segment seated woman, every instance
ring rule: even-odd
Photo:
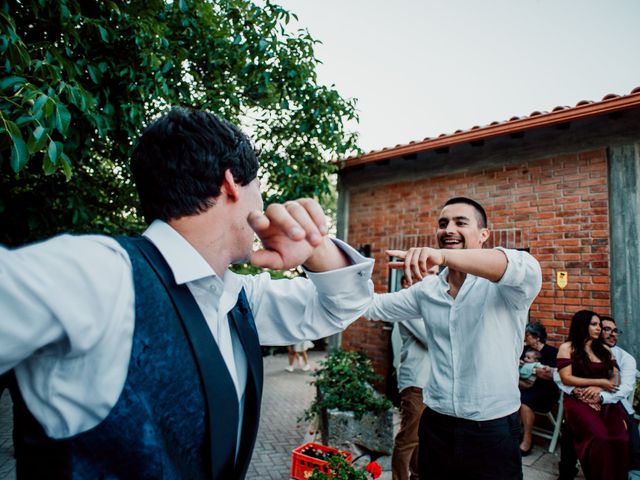
[[[534,411],[546,413],[557,403],[559,396],[559,391],[553,380],[553,372],[556,365],[556,359],[558,351],[555,347],[546,344],[547,336],[545,327],[539,323],[529,323],[525,330],[525,339],[526,349],[532,349],[540,353],[540,362],[543,366],[534,369],[535,379],[532,385],[527,382],[520,381],[521,395],[520,415],[523,426],[523,436],[520,445],[521,455],[526,456],[532,451],[532,432],[535,418]]]
[[[598,402],[564,395],[564,417],[574,435],[574,443],[577,455],[587,478],[607,480],[626,479],[628,473],[629,451],[626,413],[621,403],[603,405]],[[609,348],[600,340],[601,320],[593,311],[581,310],[573,316],[570,327],[568,341],[560,346],[557,360],[558,372],[563,384],[588,389],[597,387],[609,391],[615,391],[619,376],[617,365]]]

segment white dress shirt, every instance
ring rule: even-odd
[[[396,323],[401,340],[400,357],[400,362],[398,368],[398,390],[401,391],[409,387],[417,387],[423,389],[426,387],[429,377],[431,365],[427,347],[427,336],[424,321],[418,318]]]
[[[0,249],[0,374],[14,367],[20,390],[29,409],[52,438],[64,438],[86,431],[101,422],[114,406],[125,383],[131,350],[134,325],[134,287],[130,260],[125,250],[112,238],[95,235],[61,235],[46,241],[14,250]],[[247,360],[238,338],[230,332],[227,315],[236,303],[239,292],[244,287],[253,312],[261,345],[288,345],[302,340],[322,338],[342,330],[361,315],[370,301],[373,289],[370,279],[373,263],[342,242],[334,240],[355,264],[342,269],[319,273],[307,272],[309,279],[271,280],[268,273],[252,276],[239,275],[227,270],[221,278],[188,242],[165,222],[155,221],[144,234],[157,246],[169,265],[178,284],[186,284],[200,307],[232,377],[242,411],[247,375]]]
[[[618,346],[613,346],[611,350],[620,370],[620,383],[616,392],[601,391],[602,404],[613,404],[621,401],[628,414],[633,415],[635,412],[629,400],[630,395],[635,391],[636,380],[637,364],[635,358],[630,354]],[[574,387],[563,384],[557,370],[553,373],[554,380],[562,392],[568,395],[572,394]]]
[[[443,414],[478,421],[490,420],[508,415],[519,409],[518,368],[529,308],[541,288],[541,271],[537,260],[526,252],[500,249],[505,253],[508,263],[505,273],[497,283],[468,274],[455,299],[448,292],[448,268],[436,276],[429,276],[411,287],[394,293],[375,295],[373,302],[366,314],[368,318],[390,321],[401,321],[417,317],[424,319],[427,336],[427,345],[431,359],[431,375],[424,393],[425,403],[433,410]]]

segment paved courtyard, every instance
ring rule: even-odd
[[[287,359],[286,355],[277,355],[264,358],[265,380],[261,421],[252,462],[249,468],[247,480],[284,480],[289,478],[292,449],[313,437],[307,424],[296,421],[314,398],[315,388],[309,384],[312,378],[309,372],[303,372],[299,369],[292,373],[286,372]],[[0,480],[15,480],[15,466],[11,436],[11,403],[7,392],[0,399]],[[559,458],[557,454],[549,454],[540,446],[536,446],[532,454],[523,459],[524,480],[555,480],[558,474],[557,465]],[[323,357],[323,352],[310,352],[311,367],[316,367]],[[384,472],[380,480],[391,480],[390,472]]]

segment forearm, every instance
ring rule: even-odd
[[[314,272],[323,272],[346,267],[352,264],[352,262],[346,254],[329,238],[325,237],[323,242],[319,247],[315,248],[311,256],[305,261],[304,266],[307,270]]]
[[[567,386],[578,387],[586,387],[595,386],[599,387],[602,386],[598,383],[598,379],[591,379],[574,376],[573,374],[565,373],[560,372],[560,377],[563,384]]]
[[[507,267],[507,258],[505,254],[499,250],[493,249],[444,250],[441,250],[443,262],[449,269],[458,271],[476,276],[485,278],[495,282],[501,279],[505,272]]]
[[[260,339],[261,345],[286,345],[305,340],[313,340],[342,331],[351,323],[364,314],[371,301],[373,294],[373,285],[370,278],[373,267],[373,261],[364,257],[357,258],[356,250],[347,252],[348,257],[353,259],[353,264],[342,269],[323,272],[307,272],[308,279],[302,278],[273,280],[265,273],[253,277],[247,276],[238,276],[244,284],[254,316]]]
[[[367,319],[374,320],[382,320],[390,322],[394,322],[410,320],[421,316],[420,310],[410,289],[405,289],[397,292],[381,294],[375,294],[372,301],[364,315]]]
[[[553,381],[553,368],[551,367],[544,367],[536,369],[536,374],[537,378],[544,380],[551,381]]]

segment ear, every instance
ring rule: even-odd
[[[239,196],[239,190],[238,185],[235,181],[233,175],[229,169],[224,171],[224,176],[222,184],[220,188],[221,195],[225,195],[229,200],[234,202],[238,200]]]
[[[483,228],[480,233],[482,247],[483,246],[489,238],[491,233],[489,229],[485,228]]]

